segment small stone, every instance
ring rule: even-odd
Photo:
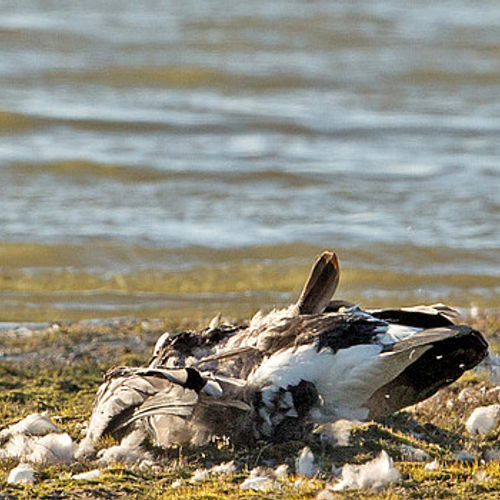
[[[476,408],[472,413],[466,423],[466,428],[469,434],[474,435],[481,435],[489,433],[497,426],[500,419],[500,404],[495,404],[493,405],[485,406]]]
[[[455,457],[456,461],[473,462],[475,459],[475,457],[470,453],[465,450],[462,450],[456,454]]]

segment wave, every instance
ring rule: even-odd
[[[486,71],[482,72],[466,71],[457,71],[447,70],[429,67],[429,68],[422,67],[418,69],[414,69],[399,75],[395,78],[397,82],[409,84],[423,84],[427,85],[434,84],[441,84],[446,86],[455,85],[468,85],[487,86],[498,85],[500,82],[500,72],[496,71]]]
[[[244,87],[245,88],[264,91],[269,90],[312,87],[311,85],[321,87],[324,82],[319,79],[313,80],[297,74],[254,74],[240,73],[216,68],[192,65],[182,65],[147,66],[111,66],[97,70],[56,71],[46,71],[36,77],[44,82],[54,84],[89,83],[104,85],[116,88],[136,88],[145,87],[178,88],[188,89],[201,88],[231,89]]]
[[[243,317],[259,309],[283,305],[294,301],[304,282],[314,257],[322,251],[322,247],[302,244],[275,245],[216,250],[200,247],[178,249],[131,247],[103,241],[88,245],[0,244],[0,254],[4,264],[0,278],[0,321],[34,321],[125,316],[159,317],[176,311],[186,313],[191,309],[209,315],[220,310],[227,315]],[[483,308],[497,308],[500,291],[498,277],[470,272],[457,272],[457,268],[438,271],[447,254],[455,262],[468,260],[470,256],[464,251],[407,248],[405,255],[408,260],[420,254],[420,260],[402,268],[402,248],[387,247],[383,253],[380,249],[337,249],[342,261],[342,276],[338,297],[369,307],[410,305],[417,303],[447,302],[465,309],[473,305]],[[430,269],[427,259],[434,254],[434,272]]]
[[[200,246],[168,247],[160,245],[145,246],[112,239],[94,238],[84,242],[47,244],[27,242],[0,242],[0,254],[3,274],[13,271],[33,272],[46,269],[51,272],[62,270],[93,272],[120,271],[131,273],[149,268],[158,271],[176,272],[200,266],[219,268],[228,266],[241,267],[247,264],[308,266],[317,254],[326,249],[322,245],[293,242],[279,244],[240,246],[223,248]],[[488,286],[499,285],[500,262],[497,249],[474,250],[446,247],[397,244],[374,244],[346,246],[340,243],[327,245],[329,249],[337,252],[345,268],[363,270],[356,278],[356,282],[370,273],[391,273],[399,279],[403,276],[423,278],[431,283],[437,280],[465,280],[468,275],[471,281],[464,283],[469,286],[479,279]]]
[[[39,175],[51,175],[71,183],[77,183],[81,178],[93,179],[97,182],[101,180],[109,180],[117,183],[130,184],[150,183],[174,181],[212,182],[223,183],[236,186],[249,183],[255,184],[278,183],[282,186],[293,188],[307,186],[321,183],[321,180],[317,174],[297,173],[284,171],[275,169],[250,171],[213,171],[191,170],[187,171],[175,170],[163,170],[154,168],[107,164],[80,160],[67,160],[39,163],[13,163],[5,167],[6,171],[13,176],[19,176],[36,179]]]
[[[21,114],[12,112],[0,111],[0,134],[6,134],[19,133],[23,132],[27,129],[33,128],[37,126],[37,120],[23,114]]]

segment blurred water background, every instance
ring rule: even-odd
[[[445,301],[461,307],[498,308],[500,289],[500,7],[496,0],[471,0],[400,2],[393,0],[220,0],[216,1],[122,0],[0,0],[0,321],[23,321],[132,316],[160,316],[167,313],[230,311],[243,314],[258,307],[293,300],[315,255],[325,248],[337,250],[344,268],[339,296],[371,305]]]

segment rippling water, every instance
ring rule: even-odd
[[[235,309],[290,300],[315,254],[325,248],[337,249],[344,265],[343,296],[366,303],[400,303],[442,300],[465,306],[497,307],[500,290],[500,8],[494,0],[425,1],[404,5],[395,1],[264,0],[203,2],[153,0],[107,1],[0,0],[0,297],[0,320],[48,319],[129,314],[158,314],[167,309]]]

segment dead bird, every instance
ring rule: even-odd
[[[159,445],[168,446],[182,440],[198,443],[214,435],[226,435],[246,441],[250,438],[278,441],[304,437],[314,425],[342,418],[362,420],[386,415],[426,399],[481,362],[487,353],[488,345],[481,333],[465,325],[457,325],[454,310],[442,305],[365,311],[350,303],[331,299],[339,283],[340,269],[335,253],[325,252],[317,259],[298,301],[288,308],[257,314],[245,326],[223,325],[216,321],[202,331],[163,335],[157,342],[149,368],[137,369],[132,376],[139,377],[137,388],[130,388],[130,378],[119,373],[109,375],[107,384],[100,389],[87,435],[94,440],[103,433],[101,420],[104,401],[114,410],[108,415],[109,422],[119,422],[118,427],[107,427],[111,432],[126,431],[140,423]],[[157,376],[166,386],[168,397],[164,399],[161,384],[153,396],[143,386],[142,377],[155,385]],[[181,432],[176,430],[179,425],[185,429]],[[190,387],[194,379],[199,385]]]

